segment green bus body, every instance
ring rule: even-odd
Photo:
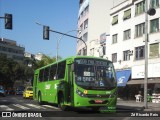
[[[62,110],[66,110],[69,106],[78,108],[79,107],[89,107],[93,109],[94,110],[98,110],[104,108],[108,111],[115,111],[116,109],[117,95],[117,86],[115,73],[114,68],[112,62],[104,59],[94,57],[82,56],[77,56],[73,57],[70,57],[60,61],[48,65],[36,70],[34,75],[33,90],[33,96],[34,100],[38,100],[39,103],[42,104],[45,102],[54,103],[54,104],[58,104],[59,106]]]

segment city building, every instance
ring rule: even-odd
[[[145,64],[145,39],[144,35],[145,31],[145,1],[143,0],[127,0],[112,8],[110,12],[110,40],[106,41],[106,55],[114,64],[116,70],[117,76],[118,86],[126,87],[127,84],[127,90],[125,91],[131,90],[130,96],[131,96],[135,98],[135,94],[138,94],[138,90],[139,91],[143,92],[144,88]],[[156,90],[160,89],[160,23],[160,1],[158,0],[148,0],[148,8],[153,7],[156,9],[156,13],[153,17],[148,15],[148,91],[152,93]]]
[[[78,23],[78,29],[79,31],[77,36],[85,41],[87,45],[87,50],[84,43],[80,40],[77,41],[77,54],[80,55],[94,56],[101,57],[105,57],[106,46],[105,44],[106,38],[108,41],[110,30],[110,14],[109,16],[110,10],[111,8],[124,0],[79,0],[79,4]]]
[[[33,61],[35,60],[35,55],[28,52],[25,52],[24,54],[25,60],[25,64],[26,64],[30,67],[34,66],[33,65]]]
[[[3,55],[7,56],[7,58],[11,58],[17,61],[19,61],[23,60],[24,56],[24,54],[25,48],[23,46],[17,45],[16,41],[3,38],[0,38],[0,54]]]
[[[42,60],[42,58],[44,54],[39,52],[40,53],[35,54],[35,60],[40,60],[38,61]]]

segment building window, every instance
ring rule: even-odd
[[[81,50],[79,50],[78,53],[78,55],[81,55]]]
[[[143,1],[135,5],[135,15],[138,15],[145,12],[145,1]]]
[[[83,17],[84,13],[82,10],[81,15],[81,19]]]
[[[83,55],[87,55],[87,51],[86,48],[83,48]]]
[[[160,31],[159,30],[159,19],[157,18],[158,19],[151,20],[150,23],[150,32],[152,33]]]
[[[113,63],[117,62],[117,53],[113,53],[112,56],[112,61]]]
[[[84,28],[85,30],[88,26],[88,20],[87,18],[84,22]]]
[[[88,14],[89,10],[89,6],[87,6],[84,10],[84,15]]]
[[[155,8],[159,7],[159,0],[150,0],[150,6],[151,8]]]
[[[90,49],[90,55],[93,56],[94,56],[94,48]]]
[[[131,37],[131,29],[127,29],[129,30],[124,31],[123,39],[126,40],[130,39]]]
[[[130,60],[130,50],[125,50],[127,51],[123,51],[123,61],[127,61]]]
[[[113,35],[112,36],[112,44],[118,43],[117,42],[117,34]]]
[[[83,24],[81,24],[80,26],[80,30],[82,33],[83,29]]]
[[[124,20],[131,18],[131,9],[130,9],[126,11],[124,11],[123,21]]]
[[[112,25],[114,25],[118,23],[118,15],[116,16],[114,16],[112,20]]]
[[[159,57],[159,43],[154,43],[156,44],[150,44],[150,53],[149,54],[150,58]]]
[[[140,23],[142,24],[139,24],[135,26],[135,37],[139,37],[144,35],[143,34],[145,33],[145,23]]]
[[[135,58],[137,60],[144,59],[145,55],[145,47],[143,46],[139,46],[141,47],[136,47],[135,49],[136,53]]]
[[[83,36],[83,40],[86,41],[87,41],[88,37],[88,33],[86,32]]]

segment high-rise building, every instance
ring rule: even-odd
[[[79,0],[79,4],[78,23],[78,30],[80,31],[77,36],[85,41],[87,45],[87,50],[83,42],[79,40],[77,42],[77,54],[80,55],[84,55],[93,56],[104,57],[105,55],[106,44],[105,46],[106,39],[109,39],[110,29],[109,30],[110,24],[110,9],[115,6],[122,1],[125,1],[123,0]]]
[[[25,48],[23,46],[17,45],[16,41],[3,38],[0,38],[0,54],[3,55],[7,56],[7,58],[11,58],[18,61],[21,60],[23,60],[24,56],[24,54]]]
[[[145,26],[145,1],[143,0],[128,0],[112,8],[110,12],[110,16],[111,21],[110,26],[110,35],[111,39],[110,40],[106,42],[106,55],[114,64],[116,70],[117,76],[118,85],[124,87],[126,86],[126,83],[130,88],[132,87],[133,92],[136,92],[131,94],[134,98],[134,95],[138,93],[138,91],[142,91],[143,92],[144,85],[145,69],[145,34],[146,29]],[[160,1],[158,0],[148,0],[148,8],[155,8],[156,12],[156,14],[152,16],[148,15],[148,32],[147,30],[148,36],[148,90],[151,90],[152,94],[158,87],[160,93],[160,23],[160,10],[159,5],[160,7]]]

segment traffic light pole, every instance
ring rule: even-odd
[[[48,29],[50,30],[49,31],[60,34],[70,37],[75,38],[81,40],[85,45],[87,51],[87,46],[84,40],[78,37],[77,37],[64,33],[53,30]]]
[[[5,17],[0,17],[0,18],[5,20],[5,29],[12,29],[12,14],[9,14],[7,13],[3,16]]]

